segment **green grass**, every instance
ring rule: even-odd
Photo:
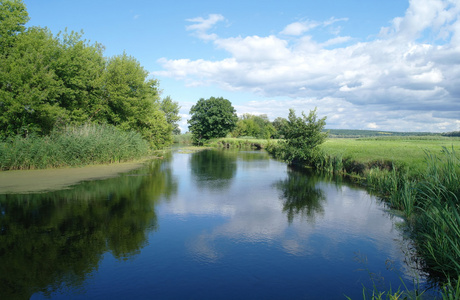
[[[244,137],[242,138],[223,138],[213,139],[204,144],[207,146],[215,147],[234,148],[242,148],[261,149],[265,148],[270,142],[276,141],[277,140],[258,139],[251,137]]]
[[[390,162],[397,166],[403,167],[407,167],[410,175],[414,175],[424,171],[426,169],[425,150],[429,151],[433,154],[441,155],[442,146],[449,148],[453,147],[460,154],[460,139],[456,138],[438,137],[405,137],[397,138],[393,137],[391,138],[357,139],[328,139],[321,147],[325,153],[331,156],[340,156],[346,159],[359,162],[363,164],[371,164],[375,162]]]
[[[26,138],[18,136],[6,140],[0,143],[0,170],[40,169],[70,166],[79,166],[100,163],[107,163],[127,161],[143,157],[149,153],[149,149],[148,142],[144,140],[139,133],[132,131],[121,131],[113,126],[105,125],[84,125],[79,127],[67,127],[60,131],[53,132],[48,136],[41,137],[35,136],[30,136]]]

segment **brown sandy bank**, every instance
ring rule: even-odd
[[[117,175],[142,167],[147,160],[141,161],[103,165],[93,165],[81,167],[64,168],[56,169],[34,170],[0,171],[0,194],[11,193],[24,193],[45,192],[63,189],[83,181],[102,179],[119,176]]]

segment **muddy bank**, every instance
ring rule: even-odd
[[[26,193],[45,192],[64,189],[83,181],[104,179],[117,176],[120,174],[142,167],[147,160],[141,161],[103,165],[92,165],[83,167],[79,167],[56,169],[34,170],[0,171],[0,194],[13,193]]]

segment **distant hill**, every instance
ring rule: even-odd
[[[334,138],[354,138],[375,137],[408,136],[440,136],[440,133],[420,132],[398,132],[384,131],[364,130],[342,129],[327,129],[324,131],[329,131],[329,137]]]

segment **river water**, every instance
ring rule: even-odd
[[[271,159],[263,151],[241,151],[208,150],[194,153],[171,152],[162,159],[149,162],[144,167],[115,178],[81,183],[65,190],[50,193],[0,195],[0,299],[259,299],[347,299],[362,299],[363,287],[395,291],[404,282],[409,289],[419,276],[406,262],[411,260],[408,254],[408,243],[397,228],[401,220],[385,211],[383,204],[363,190],[341,182],[290,169],[283,163]]]

